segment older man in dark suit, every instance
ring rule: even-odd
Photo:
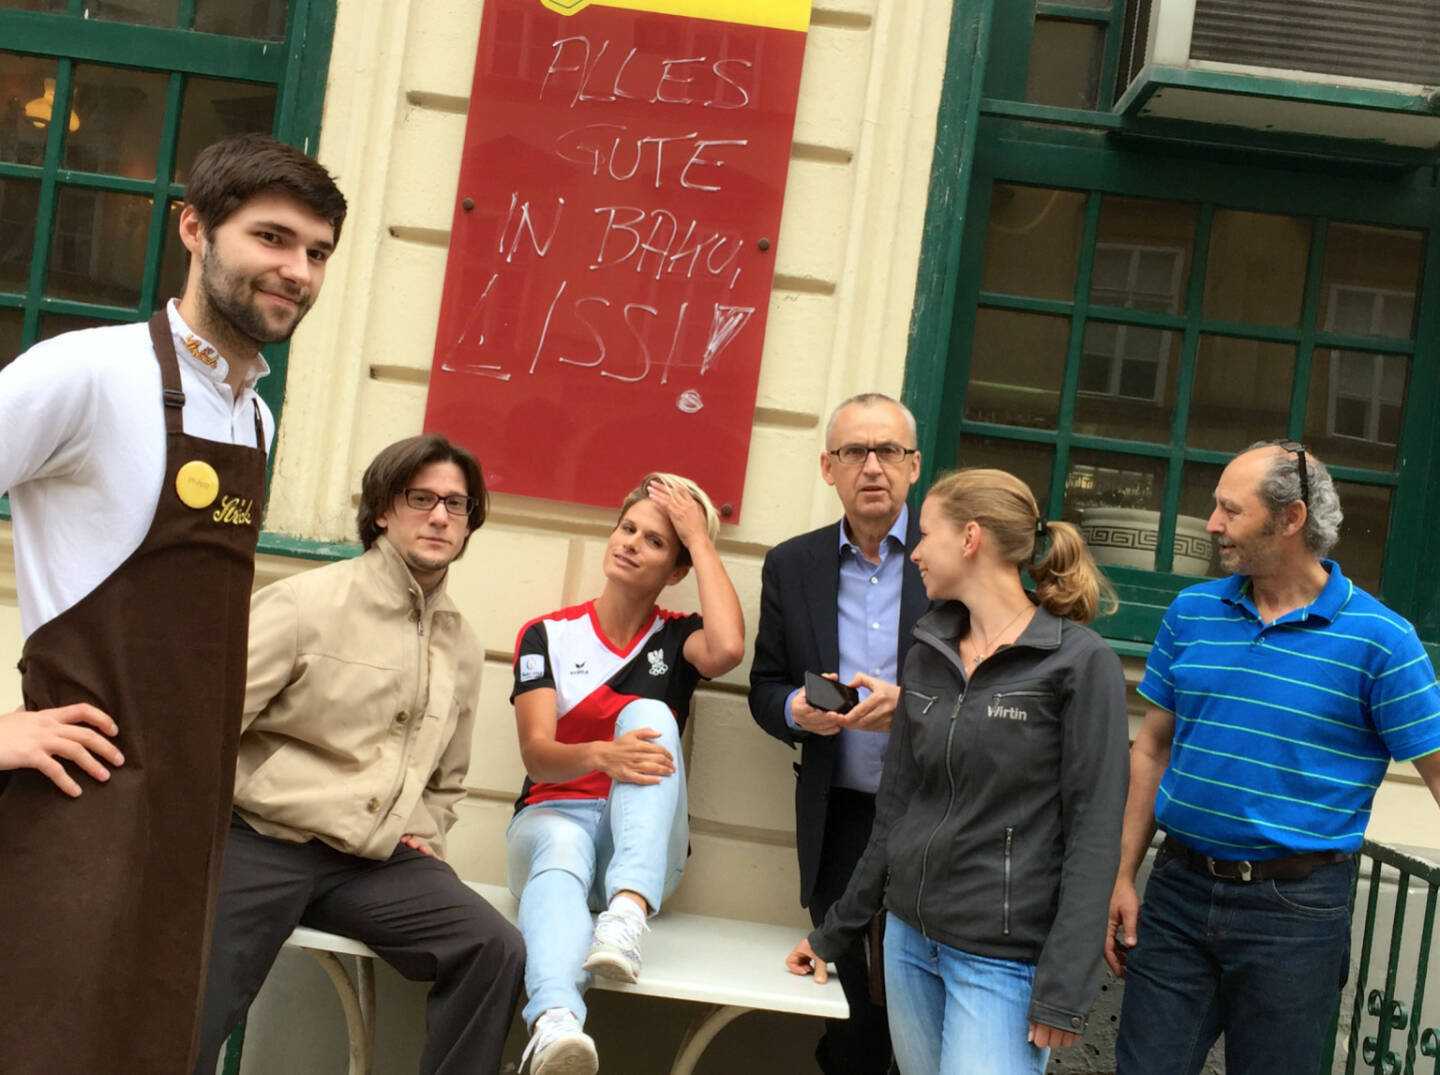
[[[915,421],[909,410],[888,396],[870,392],[844,401],[829,418],[820,465],[822,478],[835,488],[845,511],[841,521],[791,539],[773,548],[764,561],[760,618],[751,673],[750,708],[755,721],[769,734],[802,751],[796,795],[801,901],[817,926],[844,889],[867,842],[874,817],[874,801],[896,701],[898,673],[911,640],[911,629],[928,604],[919,573],[907,557],[918,541],[918,524],[905,499],[920,470]],[[869,998],[866,953],[860,945],[836,962],[852,1013],[849,1021],[829,1021],[815,1055],[824,1075],[882,1075],[890,1069],[890,1045],[884,1010]],[[806,671],[832,674],[861,689],[861,703],[844,715],[810,706],[803,684]]]

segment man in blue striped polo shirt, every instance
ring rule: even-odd
[[[1333,481],[1322,463],[1292,441],[1253,445],[1224,468],[1207,528],[1217,538],[1221,563],[1231,576],[1182,590],[1164,616],[1138,691],[1150,704],[1133,748],[1120,866],[1111,907],[1107,960],[1127,980],[1117,1050],[1117,1075],[1193,1075],[1223,1032],[1228,1075],[1315,1072],[1348,965],[1353,855],[1361,843],[1376,789],[1391,759],[1412,761],[1440,804],[1440,695],[1433,668],[1412,626],[1348,580],[1328,555],[1343,517]],[[1166,833],[1140,906],[1134,879],[1157,826]]]

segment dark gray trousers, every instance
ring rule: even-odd
[[[289,934],[298,923],[361,940],[407,979],[434,982],[427,1001],[427,1037],[419,1068],[422,1075],[498,1075],[503,1048],[523,981],[524,947],[518,930],[460,880],[446,863],[401,845],[387,861],[376,861],[342,853],[316,840],[298,844],[262,836],[235,817],[227,841],[204,1001],[200,1058],[195,1075],[212,1075],[226,1037],[245,1013]]]

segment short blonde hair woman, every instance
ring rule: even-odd
[[[713,544],[720,520],[710,499],[692,480],[653,471],[625,499],[603,554],[604,588],[594,600],[537,618],[522,629],[517,642],[512,699],[527,778],[506,836],[509,885],[520,901],[518,923],[527,947],[525,1023],[534,1030],[523,1059],[531,1059],[531,1075],[593,1075],[599,1065],[593,1041],[585,1032],[583,992],[591,974],[634,981],[641,970],[639,949],[647,915],[657,912],[680,879],[689,843],[681,734],[698,680],[722,675],[738,665],[744,654],[744,622],[738,599]],[[681,616],[655,604],[662,591],[694,570],[702,614]],[[590,910],[601,912],[592,934]]]

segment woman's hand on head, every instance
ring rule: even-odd
[[[662,735],[658,730],[643,727],[627,733],[609,742],[597,743],[597,769],[614,780],[626,783],[649,785],[658,784],[662,778],[675,772],[674,758],[665,747],[650,741]]]
[[[671,487],[653,480],[647,487],[647,495],[666,512],[680,542],[688,549],[693,549],[695,542],[709,542],[705,512],[699,503],[689,491],[682,486]]]

